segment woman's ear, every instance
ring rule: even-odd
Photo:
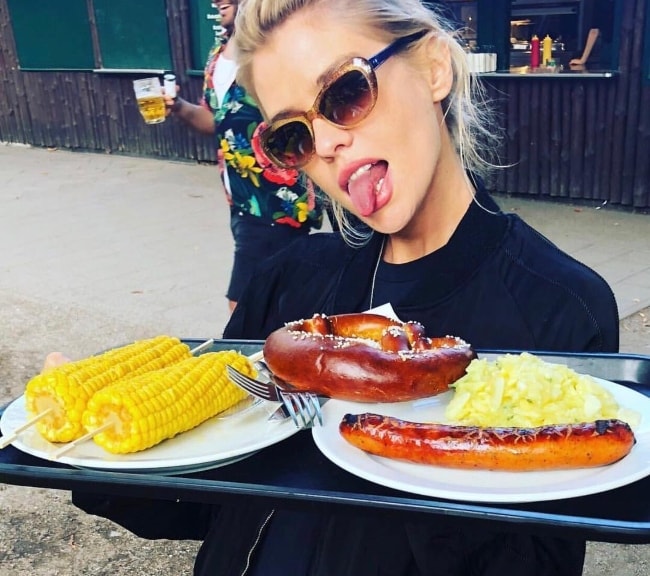
[[[448,43],[443,38],[435,37],[431,37],[427,42],[424,48],[427,61],[427,67],[426,72],[428,76],[431,91],[434,102],[439,102],[448,96],[452,88],[453,82],[453,71],[451,54]]]

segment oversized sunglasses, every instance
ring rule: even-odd
[[[354,127],[367,117],[376,104],[378,87],[375,69],[391,57],[425,35],[428,31],[420,31],[413,34],[397,39],[371,58],[354,57],[345,62],[329,75],[310,110],[306,112],[276,120],[268,125],[260,134],[262,148],[268,157],[279,167],[293,169],[302,167],[312,158],[315,148],[312,121],[319,116],[337,127],[346,128]]]

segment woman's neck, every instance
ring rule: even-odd
[[[387,238],[383,259],[388,262],[398,264],[415,260],[433,252],[446,245],[464,216],[473,199],[475,192],[474,187],[457,157],[454,153],[449,163],[441,156],[429,193],[419,207],[417,215],[407,228]]]

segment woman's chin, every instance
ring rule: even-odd
[[[393,212],[389,211],[388,206],[383,209],[375,211],[372,216],[363,218],[363,221],[375,231],[382,234],[389,235],[398,233],[406,227],[408,223],[403,221],[403,218]]]

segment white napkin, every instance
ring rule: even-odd
[[[394,310],[390,303],[387,303],[380,306],[375,307],[368,310],[364,313],[372,313],[382,315],[397,321],[401,321]]]

